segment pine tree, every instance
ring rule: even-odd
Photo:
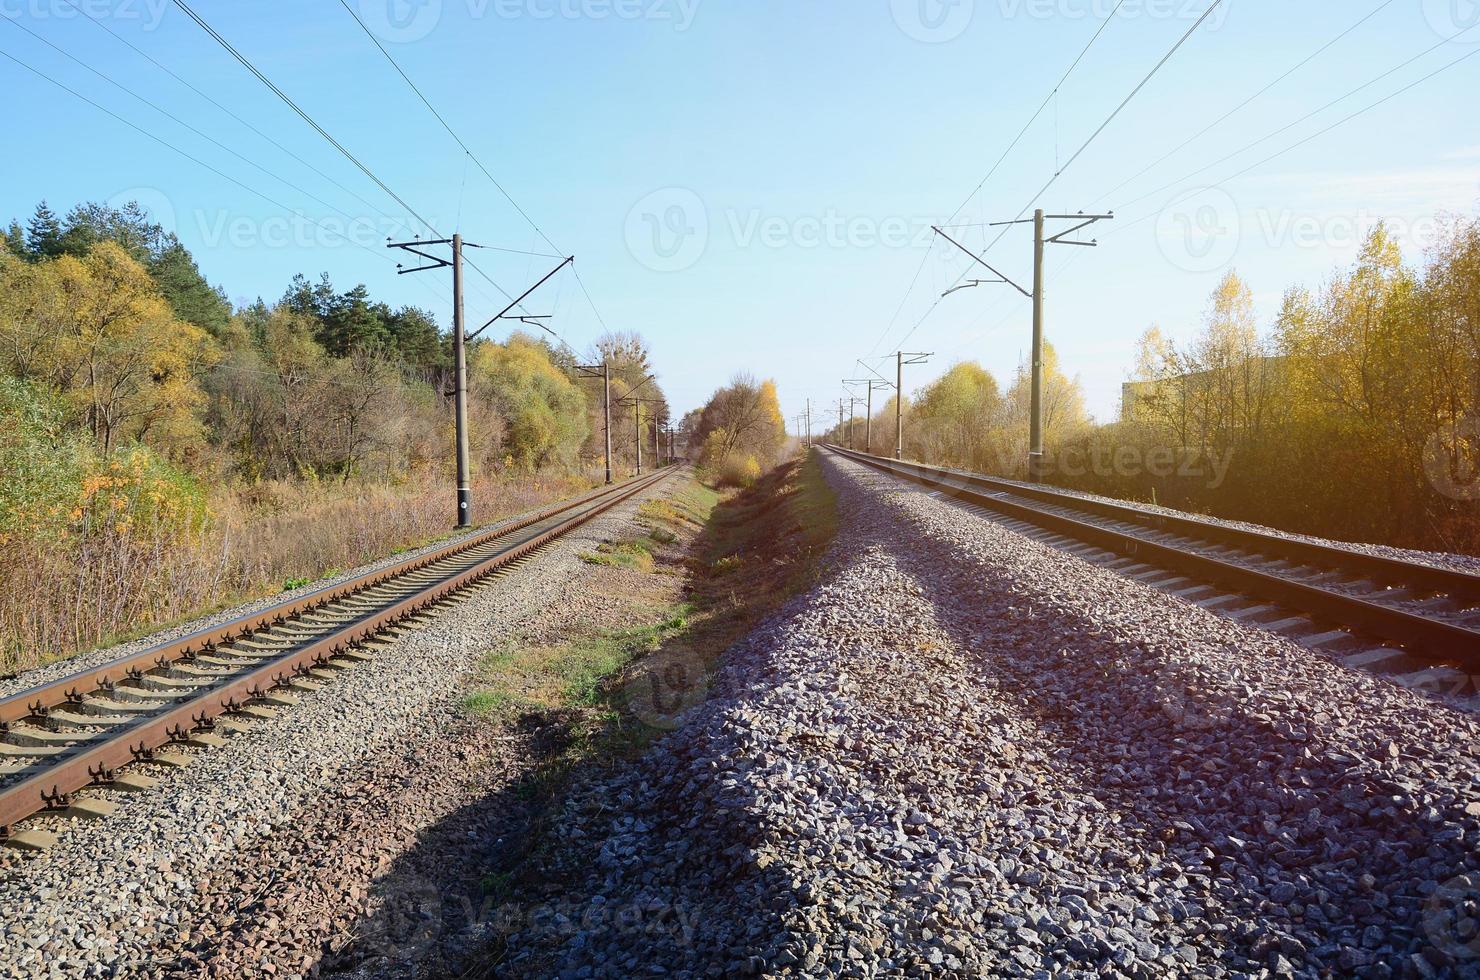
[[[171,236],[170,242],[148,265],[151,275],[178,318],[201,327],[219,338],[229,322],[231,311],[229,302],[219,288],[212,287],[202,275],[189,251]]]
[[[35,213],[28,223],[26,235],[26,246],[29,257],[34,261],[55,258],[63,253],[61,223],[44,200],[37,207]]]
[[[384,349],[390,337],[386,325],[369,302],[367,287],[362,284],[330,301],[329,313],[315,339],[333,356],[344,357],[355,351],[375,351]]]
[[[6,251],[19,258],[26,258],[27,254],[24,230],[18,221],[12,220],[8,231],[0,232],[0,237],[3,237],[3,246]]]

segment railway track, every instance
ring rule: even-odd
[[[179,747],[209,748],[222,744],[221,731],[245,727],[333,680],[334,673],[371,657],[367,644],[426,613],[453,594],[474,585],[664,479],[672,470],[661,470],[493,526],[470,537],[394,565],[0,699],[0,842],[40,849],[53,842],[48,833],[20,828],[21,822],[48,812],[101,817],[117,806],[88,789],[145,790],[154,784],[145,767],[188,763]]]
[[[1474,698],[1480,667],[1480,575],[1229,526],[1127,504],[1087,498],[1059,490],[952,469],[884,458],[830,445],[831,452],[994,512],[1016,530],[1031,530],[1050,543],[1231,618],[1289,636],[1303,647],[1335,657],[1347,664],[1395,674],[1401,684]]]

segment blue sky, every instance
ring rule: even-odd
[[[963,290],[936,301],[971,263],[928,231],[946,218],[969,224],[1015,217],[1204,11],[1211,0],[1126,0],[1044,112],[976,194],[971,193],[1115,6],[1114,0],[872,0],[850,2],[656,0],[348,0],[484,164],[562,251],[574,254],[597,313],[566,274],[526,304],[581,349],[606,326],[644,333],[675,408],[693,408],[738,370],[776,379],[787,415],[836,399],[856,360],[904,348],[938,354],[906,377],[911,389],[959,359],[978,359],[1005,381],[1029,344],[1029,303],[1004,285]],[[1387,218],[1417,261],[1436,212],[1480,207],[1480,54],[1274,160],[1259,162],[1480,47],[1480,19],[1473,0],[1226,0],[1036,203],[1052,210],[1115,209],[1117,220],[1097,227],[1100,249],[1057,248],[1048,261],[1047,332],[1099,418],[1112,417],[1137,337],[1151,322],[1182,338],[1195,330],[1213,286],[1231,266],[1250,282],[1265,326],[1287,285],[1319,281],[1355,255],[1364,227]],[[0,155],[0,217],[26,217],[41,197],[61,211],[80,200],[139,200],[171,226],[234,300],[279,296],[294,273],[327,271],[342,288],[364,281],[378,298],[424,306],[448,321],[450,285],[442,274],[397,277],[382,240],[424,230],[166,0],[0,0],[0,12],[293,185],[288,186],[161,115],[10,24],[0,25],[0,48],[271,199],[270,203],[1,58],[8,152]],[[191,5],[438,230],[517,250],[549,251],[389,66],[337,0],[245,4],[196,0]],[[539,256],[483,251],[474,261],[508,292],[519,292],[555,263]],[[1372,17],[1312,62],[1139,178],[1121,184],[1368,15]],[[997,242],[987,259],[1024,285],[1032,274],[1029,230],[1020,226]],[[291,151],[285,154],[78,14],[78,6]],[[470,274],[468,317],[480,324],[504,304],[495,287]],[[1419,55],[1411,64],[1225,162],[1219,160]],[[980,249],[997,231],[967,226],[960,239]]]

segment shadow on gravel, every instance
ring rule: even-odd
[[[1069,607],[1049,593],[1017,594],[1011,574],[985,565],[922,533],[913,551],[896,557],[933,592],[941,621],[962,649],[972,651],[985,681],[1001,684],[1044,737],[1040,748],[1072,784],[1056,788],[1093,797],[1117,813],[1128,840],[1121,871],[1160,878],[1174,895],[1193,877],[1213,882],[1189,891],[1215,907],[1185,906],[1188,919],[1223,923],[1202,940],[1270,968],[1324,968],[1375,976],[1435,976],[1406,961],[1420,953],[1436,970],[1465,968],[1425,926],[1427,896],[1447,879],[1465,873],[1467,847],[1454,816],[1422,800],[1422,780],[1381,771],[1399,756],[1427,752],[1428,746],[1333,741],[1331,716],[1254,675],[1250,687],[1195,667],[1185,656],[1188,645],[1208,643],[1217,657],[1241,655],[1186,628],[1183,646],[1168,638],[1153,646]],[[1174,635],[1177,625],[1158,623],[1148,634]],[[1390,973],[1387,962],[1400,955],[1405,962]]]
[[[765,835],[744,782],[716,778],[710,759],[744,765],[694,725],[665,734],[669,719],[650,717],[651,705],[632,703],[633,671],[608,681],[601,699],[613,709],[594,729],[589,710],[524,719],[540,726],[539,758],[520,782],[460,810],[421,832],[416,846],[398,857],[377,880],[373,900],[380,910],[360,923],[355,941],[322,963],[322,975],[447,978],[554,976],[572,962],[594,965],[592,976],[629,976],[661,966],[681,972],[701,963],[738,973],[753,965],[732,950],[767,950],[783,938],[782,914],[790,907],[756,905],[741,921],[734,914],[738,896],[789,895],[793,882],[751,848]],[[815,465],[788,464],[718,507],[692,552],[692,629],[644,658],[669,669],[679,656],[686,671],[710,676],[723,652],[761,619],[813,581],[815,563],[835,529],[831,498]]]
[[[570,731],[561,717],[544,714],[521,717],[503,737],[517,741],[522,767],[512,772],[504,787],[475,803],[463,806],[418,833],[415,846],[403,852],[376,879],[369,898],[377,911],[357,922],[351,941],[325,954],[318,964],[319,976],[434,976],[458,967],[465,936],[491,922],[499,913],[500,870],[518,864],[539,828],[550,770],[569,745]]]

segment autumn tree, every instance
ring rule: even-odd
[[[701,462],[714,469],[731,482],[742,483],[753,481],[763,470],[775,465],[786,443],[785,426],[774,381],[758,382],[751,374],[739,373],[727,385],[717,390],[701,411],[689,441],[691,446],[701,447]]]
[[[60,391],[71,411],[106,452],[128,439],[140,439],[179,459],[203,448],[205,435],[200,416],[205,402],[197,377],[218,358],[218,350],[204,330],[176,319],[144,268],[117,245],[103,241],[81,258],[66,255],[23,269],[11,258],[0,257],[0,276],[5,280],[4,315],[0,317],[0,337],[4,337],[10,375]]]

